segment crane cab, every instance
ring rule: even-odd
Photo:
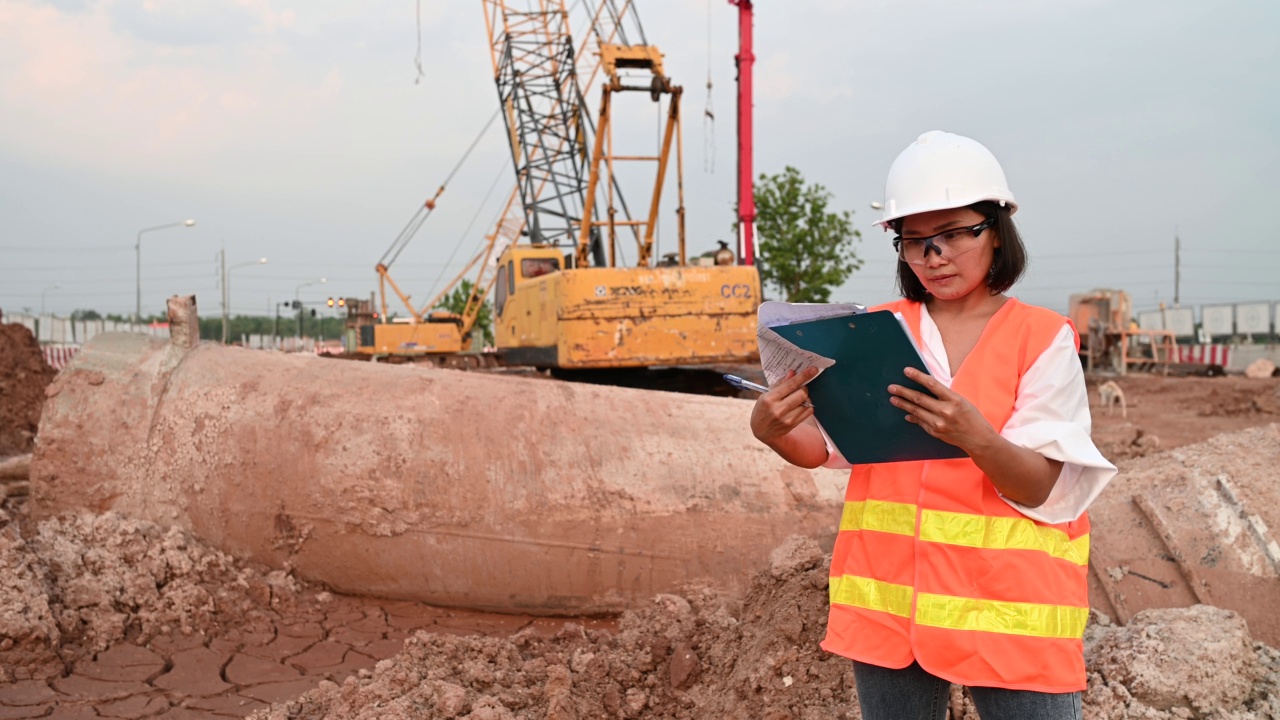
[[[571,267],[573,257],[553,246],[511,245],[500,256],[494,286],[495,336],[497,350],[505,364],[570,369],[641,367],[752,362],[758,359],[755,315],[760,299],[760,281],[755,267],[738,265],[646,267]]]

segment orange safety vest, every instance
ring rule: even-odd
[[[1058,693],[1084,690],[1086,683],[1082,638],[1089,611],[1087,584],[1089,524],[1086,514],[1071,523],[1049,524],[1031,520],[1004,502],[988,477],[969,458],[862,465],[852,468],[830,573],[830,612],[824,650],[885,668],[903,668],[915,661],[934,675],[959,684]],[[996,430],[1003,428],[1013,412],[1021,379],[1068,321],[1057,313],[1009,299],[994,315],[950,386],[975,405]],[[920,304],[903,300],[875,308],[900,311],[920,344]]]

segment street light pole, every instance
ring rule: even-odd
[[[43,317],[45,313],[45,303],[46,293],[51,290],[56,290],[61,288],[61,284],[54,284],[43,289],[41,293],[41,316]]]
[[[135,245],[136,263],[136,298],[135,311],[133,320],[136,324],[141,319],[141,288],[140,277],[141,267],[140,252],[142,236],[144,233],[173,227],[190,227],[195,225],[195,219],[188,219],[181,222],[165,224],[142,229],[137,234],[137,240]]]
[[[295,302],[298,312],[297,335],[300,342],[303,334],[302,330],[303,326],[303,310],[300,298],[300,290],[305,287],[318,284],[326,284],[327,278],[322,277],[317,280],[309,281],[298,285],[295,289]]]
[[[226,344],[228,340],[229,310],[230,298],[229,283],[230,271],[238,268],[266,264],[269,260],[264,256],[256,261],[234,265],[228,268],[226,264],[225,248],[221,252],[222,266],[223,311],[222,332],[222,343]]]

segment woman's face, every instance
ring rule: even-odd
[[[979,289],[986,291],[988,276],[999,242],[992,227],[983,228],[977,237],[968,231],[946,235],[931,242],[919,242],[923,237],[932,239],[951,230],[971,228],[983,223],[988,219],[970,207],[920,213],[903,218],[900,235],[904,245],[914,245],[917,252],[923,244],[923,258],[910,263],[910,267],[927,291],[938,300],[958,300]]]

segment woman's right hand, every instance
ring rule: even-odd
[[[751,429],[756,439],[779,451],[784,438],[815,413],[809,403],[809,397],[805,384],[818,374],[817,368],[811,367],[798,374],[789,370],[786,377],[757,398],[751,416]]]

